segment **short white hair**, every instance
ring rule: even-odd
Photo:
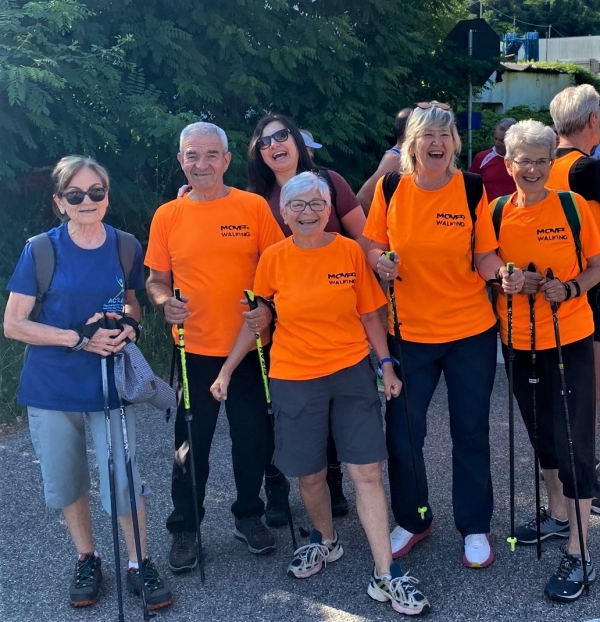
[[[546,148],[551,159],[554,159],[556,147],[556,136],[554,132],[551,128],[536,120],[528,119],[519,122],[510,127],[506,132],[504,142],[506,149],[506,158],[511,160],[516,156],[516,151],[526,146],[538,146]]]
[[[567,87],[556,95],[550,103],[550,113],[559,136],[563,136],[567,137],[580,132],[584,129],[592,113],[600,114],[600,94],[589,84],[584,84],[577,86]]]
[[[310,191],[316,191],[322,199],[326,200],[328,205],[330,205],[330,190],[327,181],[321,176],[310,171],[305,171],[293,177],[284,184],[281,190],[280,199],[280,208],[282,209],[291,201],[300,195]]]
[[[180,135],[179,150],[181,154],[183,151],[183,141],[189,136],[193,134],[198,134],[204,136],[217,136],[221,143],[225,154],[228,152],[228,140],[225,132],[223,129],[212,123],[206,122],[197,122],[188,125],[183,129]]]

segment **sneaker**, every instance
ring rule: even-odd
[[[197,532],[176,532],[172,534],[172,543],[169,555],[169,567],[173,573],[178,574],[189,572],[198,566],[197,536]]]
[[[561,521],[552,517],[550,512],[546,508],[542,507],[540,517],[540,538],[542,541],[550,538],[570,538],[570,530],[568,520]],[[525,545],[532,545],[537,543],[537,523],[535,518],[524,525],[520,526],[515,529],[515,535],[518,544]]]
[[[550,578],[545,587],[544,594],[552,600],[563,602],[569,602],[577,599],[582,593],[585,587],[584,582],[582,562],[581,555],[568,553],[563,550],[563,556],[556,573]],[[586,567],[588,578],[588,585],[595,581],[595,568],[591,558],[586,563]]]
[[[600,481],[597,477],[593,490],[594,495],[591,503],[591,512],[596,514],[600,514]]]
[[[488,538],[488,534],[470,534],[465,537],[464,546],[463,563],[466,567],[475,568],[484,568],[490,565],[494,560],[494,554],[489,544]]]
[[[335,517],[341,517],[348,514],[349,508],[348,502],[344,495],[342,483],[343,475],[341,468],[341,465],[335,464],[337,465],[328,465],[327,474],[327,482],[330,492],[332,516]]]
[[[322,540],[322,533],[313,528],[310,543],[297,549],[294,553],[294,557],[288,568],[288,575],[295,578],[307,578],[317,573],[328,563],[335,561],[342,557],[344,551],[339,541],[339,537],[336,531],[334,535],[334,540]]]
[[[402,574],[402,570],[399,562],[393,562],[390,568],[390,574],[385,574],[378,576],[375,567],[372,573],[367,592],[370,597],[380,602],[390,601],[394,611],[408,615],[414,615],[427,614],[430,609],[429,601],[415,586],[419,581],[407,573]]]
[[[414,534],[398,526],[391,532],[390,537],[393,560],[405,555],[412,549],[415,544],[429,536],[431,534],[433,526],[432,522],[426,530],[418,534]]]
[[[235,525],[234,534],[235,538],[246,543],[251,553],[258,555],[268,553],[275,550],[276,546],[276,542],[274,537],[258,516],[253,516],[240,519],[235,518]]]
[[[163,608],[169,606],[173,601],[171,592],[167,584],[163,581],[155,564],[150,558],[146,558],[142,564],[144,579],[144,587],[146,602],[149,610],[154,610]],[[127,572],[127,587],[130,592],[141,597],[141,582],[139,570],[135,568],[129,568]]]
[[[101,560],[92,553],[87,555],[81,556],[77,559],[74,576],[69,591],[70,604],[76,607],[83,607],[95,604],[98,600],[100,584],[102,580],[101,567]]]
[[[265,513],[265,521],[268,526],[273,527],[281,527],[287,525],[288,521],[287,512],[289,501],[290,484],[286,477],[281,473],[276,476],[265,476],[265,491],[267,499],[267,503]]]

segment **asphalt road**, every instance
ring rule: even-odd
[[[283,621],[362,622],[395,620],[401,617],[388,605],[373,601],[365,594],[372,562],[355,510],[336,523],[346,552],[343,558],[308,580],[291,580],[285,573],[292,551],[288,529],[277,529],[278,551],[267,557],[255,557],[232,536],[233,522],[230,508],[234,487],[230,463],[230,444],[225,416],[221,417],[213,446],[203,534],[206,554],[206,584],[202,587],[198,573],[176,578],[166,568],[170,539],[163,523],[170,510],[170,470],[172,455],[172,428],[156,410],[140,411],[138,430],[141,474],[154,493],[148,501],[150,549],[174,591],[175,604],[156,615],[161,622],[188,621],[275,622]],[[492,405],[491,428],[495,505],[491,541],[497,555],[494,564],[485,570],[466,569],[461,563],[462,541],[453,524],[451,501],[451,451],[445,390],[442,382],[430,409],[426,449],[431,493],[430,501],[435,514],[433,534],[402,560],[403,567],[417,577],[433,608],[427,619],[436,622],[504,621],[509,622],[600,622],[600,582],[574,604],[553,604],[543,598],[544,583],[554,571],[560,558],[559,543],[546,543],[541,561],[536,560],[535,547],[510,551],[506,539],[509,532],[509,496],[507,390],[503,366],[499,365]],[[68,605],[67,592],[76,557],[60,512],[45,509],[39,466],[26,428],[0,439],[0,497],[3,511],[0,520],[0,622],[87,621],[110,622],[118,620],[110,519],[100,508],[95,470],[92,509],[97,547],[103,557],[104,582],[101,601],[90,609],[74,610]],[[516,509],[517,523],[530,518],[534,511],[533,458],[517,413],[517,450]],[[600,566],[600,515],[592,517],[589,539],[591,552]],[[290,500],[297,526],[309,527],[294,481]],[[125,620],[142,620],[139,600],[125,593]],[[345,477],[345,491],[353,506],[354,491]],[[88,450],[92,464],[96,460],[92,449]]]

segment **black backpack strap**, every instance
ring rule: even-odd
[[[503,211],[504,207],[510,198],[511,195],[506,195],[497,198],[492,204],[492,220],[494,228],[496,239],[497,241],[499,238],[499,236],[502,219]]]
[[[31,246],[35,265],[37,286],[36,300],[29,317],[30,321],[37,321],[42,309],[44,299],[49,289],[54,274],[56,261],[54,248],[52,242],[48,233],[42,233],[32,237],[28,241]]]
[[[472,220],[471,243],[472,256],[471,259],[471,267],[472,271],[475,271],[474,255],[475,255],[475,226],[477,218],[476,210],[483,195],[483,184],[481,176],[477,174],[468,172],[463,172],[463,180],[465,187],[469,211]]]
[[[400,180],[400,173],[396,171],[392,171],[385,174],[383,179],[382,186],[383,191],[386,204],[386,213],[389,206],[390,202],[399,184]]]
[[[119,260],[124,274],[125,281],[124,288],[125,290],[129,289],[129,279],[134,263],[136,251],[136,238],[131,234],[115,228],[117,239],[117,244]]]
[[[560,199],[563,210],[572,233],[576,249],[578,264],[581,273],[583,271],[582,252],[582,247],[580,238],[581,224],[581,215],[578,208],[576,200],[571,191],[558,191],[558,195]]]

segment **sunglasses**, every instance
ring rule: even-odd
[[[445,111],[451,111],[451,106],[445,103],[438,102],[434,100],[430,102],[421,102],[414,104],[419,108],[425,110],[429,109],[433,107],[438,108]]]
[[[103,187],[88,188],[88,191],[78,190],[71,190],[58,194],[59,198],[64,198],[71,205],[78,205],[82,203],[86,195],[90,198],[91,201],[96,203],[103,200],[106,197],[107,189]]]
[[[262,137],[257,140],[257,143],[260,150],[264,150],[270,147],[272,140],[274,140],[279,143],[284,142],[288,139],[290,133],[289,129],[285,128],[277,131],[271,135]]]

